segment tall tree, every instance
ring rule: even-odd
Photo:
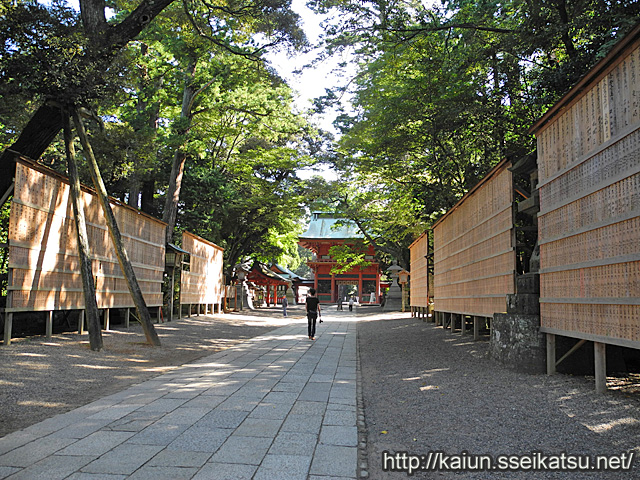
[[[79,0],[82,29],[71,10],[55,2],[52,8],[48,9],[38,4],[22,0],[3,7],[7,14],[3,23],[3,47],[5,51],[5,79],[10,83],[16,84],[26,77],[26,86],[19,85],[23,91],[30,88],[32,95],[40,98],[40,104],[13,144],[0,155],[0,172],[11,172],[14,155],[24,155],[31,158],[38,159],[62,129],[60,106],[77,104],[82,105],[104,94],[106,74],[121,49],[147,27],[149,23],[174,0],[142,0],[137,7],[120,21],[108,23],[105,11],[107,6],[105,0]],[[4,191],[10,182],[11,175],[1,175],[0,180],[0,190]],[[16,46],[24,47],[33,41],[33,47],[18,50]]]
[[[331,14],[326,37],[326,55],[350,48],[358,60],[359,69],[349,85],[354,98],[354,113],[345,114],[335,122],[342,134],[334,164],[338,170],[352,175],[360,190],[344,200],[360,205],[352,200],[376,196],[378,200],[405,206],[416,218],[415,222],[427,225],[444,212],[495,164],[507,156],[516,159],[534,149],[533,139],[527,135],[528,127],[605,53],[612,43],[638,21],[639,1],[605,2],[574,0],[533,0],[489,1],[455,0],[435,2],[433,7],[422,1],[371,0],[362,2],[350,0],[316,0],[310,3],[319,11]],[[391,214],[388,220],[390,238],[402,238],[398,231],[405,223],[403,216],[397,223]],[[361,206],[352,212],[363,221],[373,213]]]
[[[173,132],[175,149],[162,218],[167,224],[167,242],[172,242],[186,161],[188,154],[192,128],[195,117],[213,108],[207,100],[207,92],[225,83],[225,76],[231,75],[223,70],[230,65],[219,61],[215,58],[221,55],[220,51],[245,59],[252,60],[259,69],[263,61],[260,56],[266,49],[275,47],[286,41],[290,46],[298,47],[306,43],[304,35],[298,24],[300,17],[289,9],[289,1],[279,2],[260,2],[256,4],[232,3],[223,8],[209,4],[187,3],[184,12],[193,32],[188,28],[179,28],[174,24],[171,29],[175,33],[177,41],[170,42],[182,76],[182,98],[178,118],[174,119]],[[172,16],[172,23],[185,17],[181,10]],[[257,39],[259,34],[265,38],[265,42],[258,44]]]

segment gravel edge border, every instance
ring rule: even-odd
[[[364,401],[362,385],[361,363],[358,333],[358,324],[356,324],[356,391],[357,413],[358,446],[357,465],[357,475],[358,479],[367,479],[369,476],[368,460],[367,443],[367,436],[368,434],[366,426]]]

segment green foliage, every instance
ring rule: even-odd
[[[373,263],[365,259],[367,252],[368,245],[362,241],[356,241],[354,244],[348,244],[334,245],[329,249],[329,253],[337,264],[331,269],[331,273],[335,275],[341,274],[356,269],[363,269],[371,265]]]
[[[84,80],[83,75],[69,70],[70,62],[81,53],[83,46],[82,36],[78,26],[78,14],[60,1],[53,2],[50,7],[31,1],[20,0],[11,2],[5,0],[0,5],[0,37],[2,41],[2,53],[0,57],[0,83],[7,94],[13,93],[32,98],[51,96],[69,88],[70,84],[80,85]]]
[[[344,217],[356,222],[385,262],[394,258],[408,268],[407,246],[499,162],[506,157],[516,160],[535,149],[534,139],[527,129],[636,23],[640,13],[638,0],[621,2],[521,0],[500,1],[444,0],[428,7],[427,2],[411,1],[406,2],[338,0],[315,0],[310,3],[317,11],[331,15],[325,38],[326,55],[348,50],[357,58],[358,70],[350,85],[355,111],[341,115],[334,124],[343,133],[331,162],[342,175],[343,184],[333,186],[312,201],[334,206]],[[335,101],[335,91],[318,100],[318,109]]]
[[[299,263],[296,267],[295,264],[289,264],[288,267],[290,269],[296,274],[304,278],[313,278],[313,272],[306,262],[310,261],[313,255],[312,251],[301,246],[297,245]]]

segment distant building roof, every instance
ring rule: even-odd
[[[259,285],[263,284],[263,282],[282,284],[285,285],[290,283],[290,280],[280,275],[273,271],[266,265],[258,261],[254,261],[251,267],[248,277],[250,280]]]
[[[340,226],[335,226],[339,222],[348,222],[343,218],[336,218],[332,213],[314,212],[311,217],[311,221],[306,232],[299,237],[302,239],[339,239],[362,238],[363,236],[357,226],[350,222]]]
[[[300,280],[304,280],[304,277],[298,275],[287,268],[275,263],[271,264],[271,269],[284,278],[289,279],[293,281]]]

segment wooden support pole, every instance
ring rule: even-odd
[[[110,331],[110,308],[109,310],[108,308],[104,310],[104,330],[108,331],[109,329]]]
[[[556,367],[561,364],[564,360],[570,356],[576,351],[583,345],[588,341],[583,339],[581,340],[580,340],[566,353],[558,360],[554,363]]]
[[[81,202],[82,195],[71,129],[70,112],[63,112],[65,146],[70,186],[70,194],[76,226],[76,232],[80,265],[80,271],[83,287],[84,301],[87,320],[87,329],[89,333],[90,348],[94,351],[101,351],[103,347],[100,325],[99,312],[96,297],[96,293],[89,248],[89,243],[83,204]]]
[[[461,319],[461,335],[464,336],[466,332],[466,316],[463,314],[462,313],[460,317]]]
[[[1,206],[5,203],[8,198],[13,192],[15,184],[15,182],[12,182],[8,189],[6,190],[0,199],[0,206]]]
[[[78,322],[78,334],[82,335],[83,334],[84,334],[85,311],[86,310],[80,310]]]
[[[125,310],[125,328],[129,329],[130,323],[130,309],[127,307]]]
[[[157,323],[163,323],[162,320],[162,306],[158,306],[157,313]]]
[[[475,340],[479,340],[480,334],[479,335],[480,329],[480,319],[481,317],[473,315],[473,339]]]
[[[557,365],[556,360],[556,338],[555,334],[546,333],[546,349],[547,371],[547,375],[552,375],[556,373],[556,369]]]
[[[123,243],[119,228],[112,210],[103,180],[100,173],[99,168],[83,125],[77,110],[73,110],[73,116],[75,125],[85,152],[90,168],[91,177],[107,223],[109,233],[114,246],[119,263],[126,280],[140,319],[148,343],[155,346],[160,346],[160,340],[152,324],[149,312],[134,271]]]
[[[191,316],[192,305],[190,304],[188,304],[187,313],[187,317],[190,318]]]
[[[174,302],[175,282],[175,265],[172,269],[172,272],[170,285],[169,304],[169,309],[168,320],[170,323],[173,319]]]
[[[50,338],[52,337],[53,317],[53,311],[50,311],[46,312],[46,328],[45,326],[46,332],[46,338]]]
[[[8,311],[5,315],[4,331],[3,346],[7,346],[11,344],[12,327],[13,313]]]
[[[606,343],[594,342],[594,352],[595,374],[595,389],[597,393],[603,393],[607,391],[606,360]]]
[[[451,333],[454,333],[456,329],[456,314],[452,313],[450,313],[450,327]]]

